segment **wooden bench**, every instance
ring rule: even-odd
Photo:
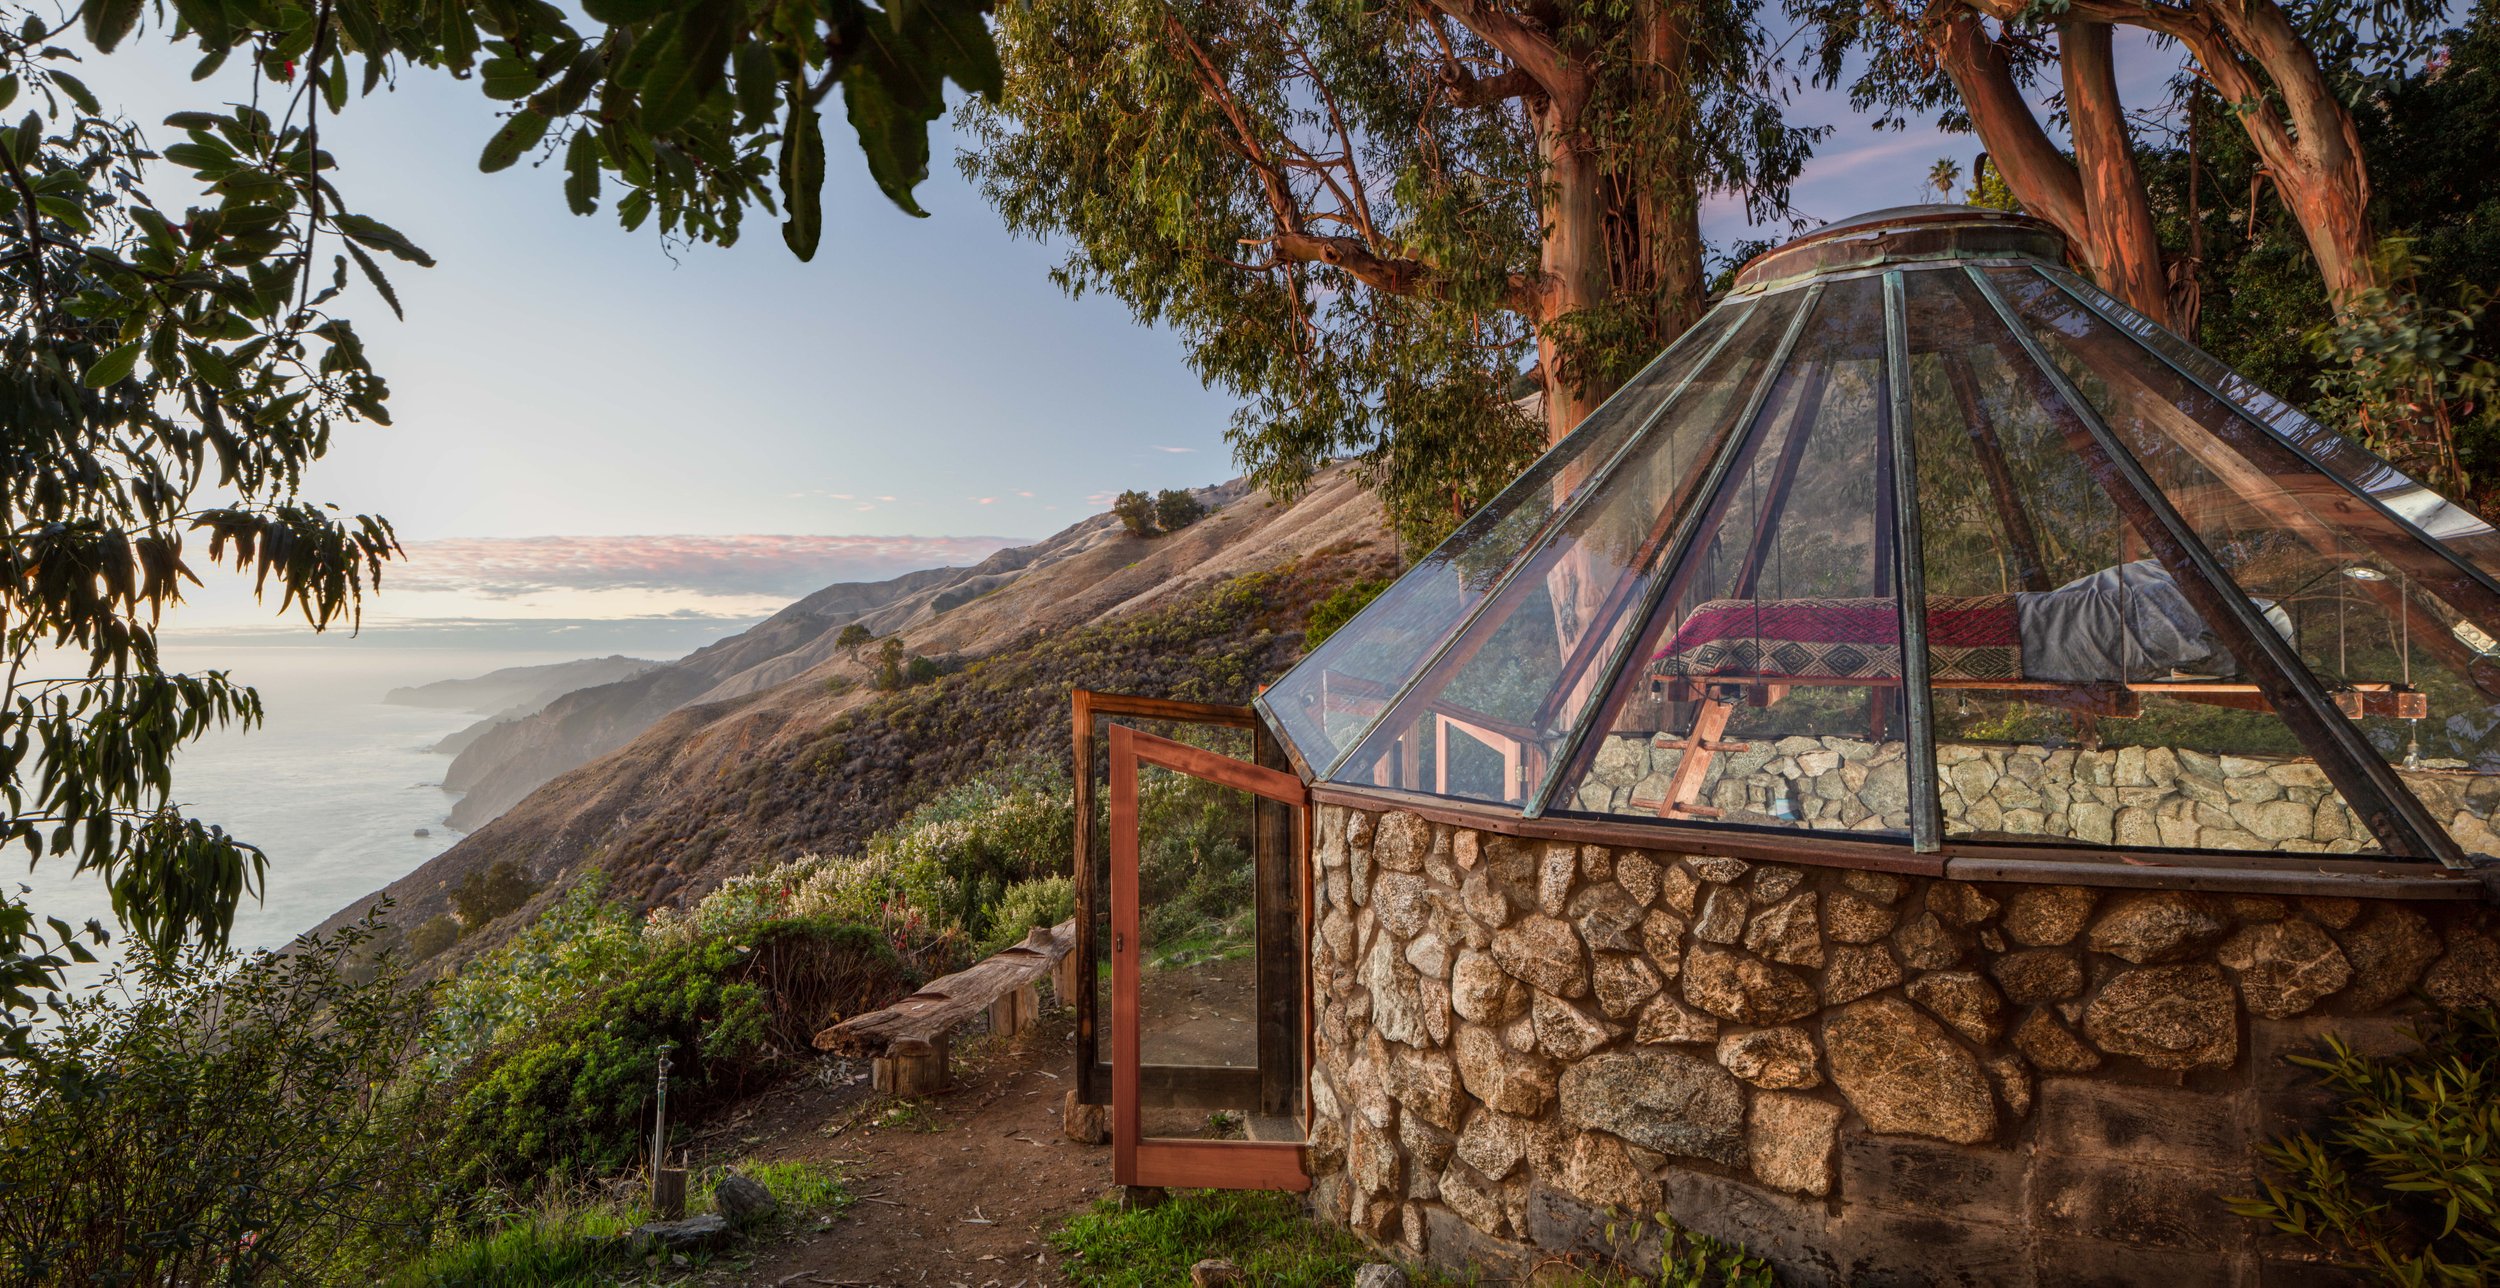
[[[898,1096],[918,1096],[944,1089],[947,1081],[951,1033],[978,1014],[987,1013],[993,1033],[1012,1035],[1030,1024],[1039,1015],[1037,980],[1050,973],[1063,1005],[1074,985],[1075,920],[1071,919],[1051,928],[1032,930],[1024,941],[963,970],[932,981],[911,995],[884,1008],[852,1016],[820,1031],[813,1039],[815,1049],[871,1058],[874,1089]]]

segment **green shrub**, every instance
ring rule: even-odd
[[[409,931],[405,942],[412,961],[423,961],[433,957],[451,946],[459,937],[459,923],[449,914],[438,914]]]
[[[1132,489],[1124,491],[1115,499],[1111,512],[1132,535],[1149,536],[1155,532],[1155,502],[1146,493]]]
[[[435,1101],[423,1086],[396,1080],[403,1054],[420,1027],[423,998],[389,967],[360,981],[361,953],[375,935],[378,913],[329,938],[302,941],[285,955],[194,952],[172,965],[72,996],[26,1062],[0,1062],[0,1282],[11,1285],[356,1281],[360,1263],[391,1263],[428,1241],[436,1208]]]
[[[2266,1144],[2259,1152],[2274,1174],[2265,1180],[2265,1197],[2227,1200],[2233,1211],[2310,1242],[2345,1268],[2364,1271],[2383,1284],[2411,1286],[2484,1284],[2500,1264],[2500,1012],[2482,1008],[2434,1019],[2415,1032],[2416,1050],[2388,1058],[2366,1056],[2330,1034],[2324,1057],[2292,1056],[2292,1062],[2317,1071],[2319,1084],[2340,1096],[2325,1141],[2304,1132]]]
[[[990,933],[976,948],[976,955],[987,955],[1020,943],[1032,929],[1052,927],[1074,915],[1074,893],[1072,877],[1064,874],[1022,881],[1007,887],[989,916]]]
[[[1341,586],[1314,605],[1308,616],[1304,636],[1304,650],[1312,650],[1342,627],[1390,585],[1393,579],[1380,578],[1358,580]]]
[[[621,1170],[638,1157],[647,1132],[659,1058],[669,1051],[671,1121],[684,1122],[773,1074],[779,1059],[799,1052],[824,1014],[862,1010],[894,993],[899,971],[887,947],[867,928],[823,919],[790,919],[761,923],[745,934],[654,944],[635,934],[629,946],[613,933],[574,936],[592,962],[567,962],[542,973],[535,1014],[509,1016],[494,1031],[506,1037],[469,1069],[450,1113],[449,1136],[466,1184],[503,1186],[526,1194],[552,1181]]]
[[[470,872],[452,891],[452,903],[463,927],[473,930],[522,906],[538,890],[522,867],[511,859],[501,859],[484,870]]]
[[[1167,533],[1179,531],[1200,519],[1206,513],[1204,505],[1188,490],[1164,489],[1157,494],[1154,505],[1154,522],[1160,530]]]

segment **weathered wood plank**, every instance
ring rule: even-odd
[[[934,980],[913,994],[887,1007],[853,1016],[818,1032],[812,1043],[817,1049],[878,1057],[926,1053],[942,1049],[949,1033],[972,1018],[986,1013],[999,998],[1027,986],[1053,968],[1073,948],[1076,922],[1072,919],[1048,930],[1034,929],[1023,943],[1002,951],[962,971]]]

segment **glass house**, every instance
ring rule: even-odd
[[[1752,261],[1710,314],[1258,701],[1313,794],[1662,847],[1793,857],[1829,852],[1875,863],[1902,851],[2021,862],[2122,861],[2132,854],[2475,866],[2500,852],[2500,532],[2360,447],[2315,423],[2069,271],[2055,230],[2021,215],[1936,206],[1884,211],[1832,225]]]

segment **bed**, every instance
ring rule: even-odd
[[[2144,693],[2254,711],[2270,708],[2165,569],[2148,559],[2096,571],[2052,590],[1967,597],[1929,595],[1925,604],[1930,688],[1989,691],[2073,710],[2083,721],[2139,715]],[[1736,706],[1774,704],[1795,686],[1862,687],[1879,694],[1902,684],[1899,608],[1890,598],[1704,601],[1687,614],[1649,662],[1648,675],[1658,697],[1670,703],[1697,703],[1688,732],[1672,741],[1684,751],[1660,813],[1707,817],[1716,812],[1694,802],[1714,753],[1744,745],[1720,741]],[[2332,695],[2347,715],[2423,716],[2425,696],[2395,684],[2362,684]],[[2292,621],[2280,605],[2259,598],[2253,601],[2277,632],[2292,639]],[[1869,701],[1869,739],[1882,742],[1885,701]]]
[[[2098,571],[2052,590],[1969,597],[1930,596],[1926,604],[1930,679],[1977,684],[2028,681],[2080,685],[2236,678],[2239,668],[2163,567],[2144,560]],[[1649,664],[1654,679],[1739,676],[1826,682],[1898,680],[1901,675],[1898,608],[1890,598],[1711,601],[1695,606]],[[2257,599],[2270,622],[2289,639],[2292,625],[2280,606]]]

